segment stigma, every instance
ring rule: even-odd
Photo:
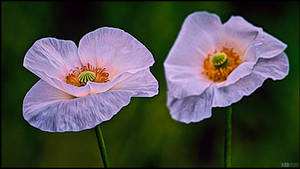
[[[217,52],[219,53],[214,54],[211,59],[211,63],[217,68],[224,67],[227,65],[227,57],[226,53],[222,52]]]
[[[89,81],[93,81],[94,80],[96,75],[95,74],[94,72],[89,71],[85,71],[81,73],[78,77],[79,82],[82,83],[87,83]]]
[[[66,78],[65,76],[65,82],[68,84],[70,84],[78,87],[85,86],[89,80],[91,82],[101,83],[105,83],[109,81],[109,74],[110,73],[106,72],[105,68],[94,67],[90,64],[89,63],[85,66],[80,67],[82,68],[76,67],[76,69],[75,70],[71,70],[71,72],[67,74]]]

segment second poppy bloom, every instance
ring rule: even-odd
[[[220,19],[217,15],[204,12],[195,12],[187,17],[184,22],[180,32],[164,63],[166,76],[168,87],[168,99],[167,104],[173,119],[187,123],[200,121],[211,116],[211,111],[212,107],[226,107],[238,101],[244,96],[249,95],[262,85],[264,81],[268,78],[275,80],[283,79],[288,73],[289,68],[288,59],[284,52],[286,45],[272,36],[262,30],[262,28],[256,27],[249,23],[241,17],[237,16],[233,16],[223,25]]]

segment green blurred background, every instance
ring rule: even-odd
[[[233,105],[232,167],[281,167],[282,163],[299,163],[299,33],[299,2],[247,3],[229,2],[99,2],[77,3],[43,2],[1,2],[1,92],[1,167],[94,167],[103,166],[97,144],[96,135],[93,129],[77,132],[55,133],[48,133],[32,127],[22,117],[22,104],[24,95],[40,79],[22,66],[24,55],[36,40],[46,37],[54,37],[60,39],[72,40],[77,44],[83,35],[100,27],[107,26],[121,28],[135,37],[147,47],[152,53],[156,62],[150,69],[159,82],[159,94],[152,98],[133,98],[130,104],[124,108],[110,120],[101,124],[107,150],[110,167],[223,167],[225,116],[225,108],[214,108],[212,117],[199,123],[186,124],[178,122],[172,119],[166,106],[166,84],[163,63],[178,34],[184,19],[191,13],[197,11],[205,11],[216,13],[224,23],[233,15],[240,15],[254,25],[261,27],[267,32],[281,40],[288,45],[286,52],[289,58],[290,68],[289,74],[284,80],[278,81],[266,80],[263,86],[250,95]]]

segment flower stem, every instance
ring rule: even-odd
[[[231,123],[232,111],[232,107],[230,106],[228,107],[227,116],[226,128],[225,135],[225,139],[224,156],[224,167],[226,168],[230,168],[231,166],[231,140],[232,130]]]
[[[105,146],[104,141],[101,130],[100,125],[99,125],[95,127],[96,134],[98,142],[99,149],[101,154],[104,167],[104,168],[108,168],[108,163],[106,150]]]

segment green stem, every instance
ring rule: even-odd
[[[230,106],[229,105],[228,109],[226,117],[227,116],[226,128],[225,135],[225,139],[224,156],[224,167],[226,168],[230,168],[231,166],[231,142],[232,128],[231,124],[232,112],[232,107]]]
[[[108,168],[108,163],[106,150],[105,146],[104,141],[101,130],[100,125],[99,125],[95,127],[96,134],[98,142],[99,149],[101,154],[104,167],[104,168]]]

